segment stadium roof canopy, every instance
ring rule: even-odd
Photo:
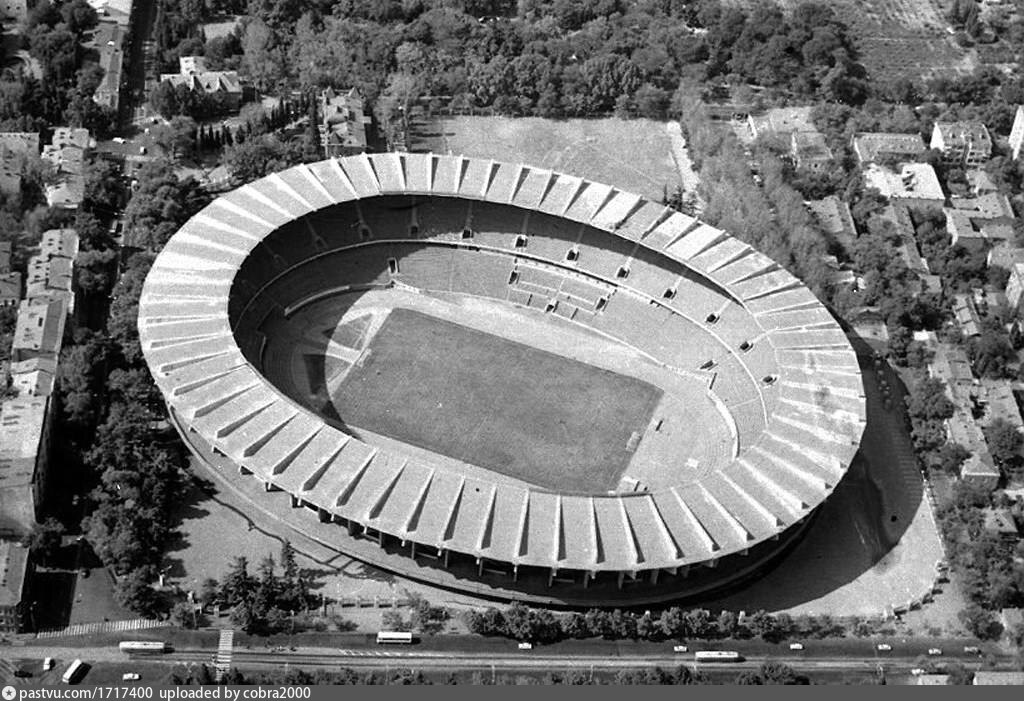
[[[775,262],[724,232],[659,204],[605,185],[529,166],[445,155],[388,153],[327,160],[273,174],[218,198],[177,232],[159,255],[145,283],[139,307],[140,342],[156,381],[180,422],[255,476],[326,512],[412,542],[504,562],[563,570],[634,572],[704,563],[751,548],[800,522],[829,495],[845,473],[859,445],[865,422],[865,403],[859,363],[844,333],[813,293]],[[507,482],[484,471],[463,472],[424,464],[349,436],[285,396],[242,356],[229,319],[229,300],[235,275],[251,250],[285,223],[336,204],[384,195],[430,195],[465,198],[541,210],[633,241],[683,264],[728,292],[753,317],[758,344],[771,344],[780,373],[768,387],[757,378],[752,383],[776,394],[764,431],[727,464],[695,481],[629,494],[562,494]]]

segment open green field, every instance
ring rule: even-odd
[[[429,118],[413,127],[409,146],[411,151],[445,153],[524,163],[576,175],[661,201],[665,192],[673,192],[680,181],[665,123],[645,119],[627,120],[613,118],[556,120],[540,118],[518,118],[471,116]]]
[[[364,429],[546,488],[564,491],[601,491],[614,489],[633,454],[626,448],[632,432],[643,432],[663,392],[654,385],[407,309],[393,309],[373,339],[360,365],[353,367],[332,400],[346,425]]]

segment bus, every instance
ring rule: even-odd
[[[78,679],[85,670],[85,666],[81,659],[77,659],[67,668],[62,677],[62,682],[65,684],[73,684],[77,683]]]
[[[377,633],[376,644],[411,644],[413,641],[412,632],[385,631],[381,631]]]
[[[740,662],[742,659],[738,652],[732,651],[726,651],[715,650],[711,651],[697,651],[694,658],[696,662]]]
[[[169,652],[169,646],[164,641],[123,641],[119,643],[120,651],[130,654],[159,654]]]

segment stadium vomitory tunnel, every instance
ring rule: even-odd
[[[336,159],[290,168],[215,199],[170,239],[147,277],[139,306],[139,330],[145,357],[185,442],[211,468],[262,482],[261,507],[310,509],[308,524],[337,550],[403,575],[492,598],[571,606],[625,605],[690,598],[757,574],[792,543],[845,474],[865,428],[865,399],[857,359],[840,327],[810,291],[772,260],[723,232],[650,200],[597,183],[524,165],[442,155],[390,153]]]

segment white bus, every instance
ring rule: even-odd
[[[123,652],[131,654],[158,653],[164,653],[169,651],[169,647],[165,642],[159,641],[123,641],[119,643],[119,649]]]
[[[376,640],[377,644],[411,644],[413,640],[411,632],[385,631],[378,632]]]
[[[696,662],[736,662],[741,661],[741,657],[738,652],[732,651],[725,651],[716,650],[712,651],[697,651],[694,658]]]
[[[84,669],[84,664],[81,659],[76,659],[66,670],[62,677],[62,682],[65,684],[76,684]]]

